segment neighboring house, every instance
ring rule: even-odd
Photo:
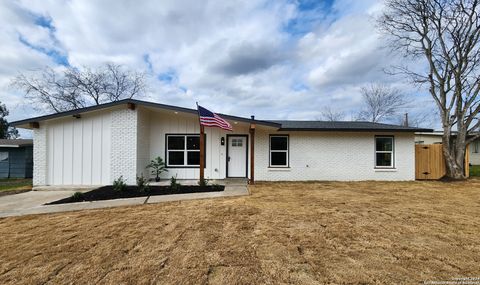
[[[443,132],[439,131],[433,132],[419,132],[415,133],[415,142],[418,144],[442,144],[442,138]],[[476,140],[472,142],[469,146],[469,155],[470,153],[469,160],[471,165],[480,165],[480,139],[476,139]],[[455,132],[451,134],[455,137]]]
[[[32,178],[33,161],[33,140],[29,139],[0,139],[0,178]]]
[[[113,180],[122,175],[129,184],[135,184],[136,176],[150,174],[145,167],[152,158],[160,156],[166,161],[168,171],[161,176],[167,178],[177,175],[179,179],[199,179],[199,122],[196,110],[142,101],[129,99],[121,101],[14,122],[14,126],[34,130],[34,185],[94,185],[111,184]],[[241,177],[265,181],[298,180],[415,180],[414,161],[414,132],[431,130],[364,122],[275,121],[266,121],[219,114],[231,123],[234,131],[230,132],[217,128],[205,128],[205,179],[223,179],[231,177]]]
[[[415,133],[415,143],[418,144],[441,144],[442,142],[442,136],[443,132],[435,131],[433,132],[419,132]]]

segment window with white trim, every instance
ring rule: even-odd
[[[166,136],[166,163],[167,167],[199,167],[200,163],[200,135],[179,135],[173,134]]]
[[[375,168],[394,168],[394,136],[375,136]]]
[[[269,166],[272,167],[289,167],[289,137],[285,135],[271,135],[270,138],[269,161],[270,161]]]

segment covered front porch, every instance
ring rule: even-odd
[[[169,182],[170,177],[176,177],[180,182],[196,184],[200,177],[200,128],[197,115],[193,114],[155,108],[141,107],[138,111],[138,127],[137,176],[143,175],[150,178],[155,178],[145,167],[152,158],[161,157],[165,163],[166,172],[161,173],[160,178],[164,181],[158,182],[162,185]],[[255,135],[257,127],[252,116],[252,122],[238,121],[227,119],[233,127],[233,131],[228,131],[218,128],[204,128],[204,156],[203,160],[204,170],[204,178],[213,181],[218,181],[220,185],[227,179],[233,178],[248,179],[251,184],[255,181]]]

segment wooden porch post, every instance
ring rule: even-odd
[[[255,124],[250,124],[250,130],[249,128],[250,136],[250,184],[252,184],[252,186],[255,182],[254,175],[254,155],[255,135]],[[253,119],[254,119],[253,115],[252,118]]]
[[[200,113],[198,113],[199,124],[200,128],[200,149],[199,156],[200,154],[199,173],[199,182],[201,186],[204,186],[205,185],[204,176],[204,161],[205,163],[204,154],[204,147],[205,149],[204,143],[205,145],[204,138],[204,127],[201,122],[200,115]],[[199,112],[199,109],[198,102],[196,102],[197,108],[197,112]]]
[[[200,184],[203,185],[204,177],[204,161],[205,163],[204,156],[204,126],[202,125],[200,125]]]

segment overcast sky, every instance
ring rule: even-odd
[[[380,35],[375,32],[374,19],[382,9],[381,1],[370,0],[286,1],[282,0],[208,1],[186,0],[158,1],[92,1],[81,0],[55,1],[0,1],[0,100],[11,110],[10,121],[35,116],[22,94],[9,88],[9,82],[17,73],[47,66],[94,66],[109,61],[148,72],[149,93],[142,99],[156,102],[194,108],[196,101],[215,112],[244,116],[256,115],[258,119],[319,119],[324,106],[347,113],[347,119],[359,110],[361,102],[360,88],[371,82],[381,82],[397,86],[406,92],[413,103],[411,113],[432,112],[434,105],[424,90],[414,88],[403,79],[385,74],[383,69],[404,59],[389,54]]]

